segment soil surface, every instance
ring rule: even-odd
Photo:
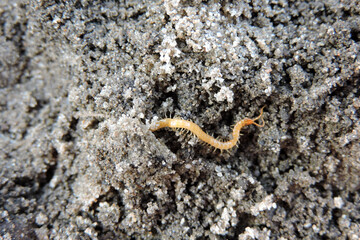
[[[356,0],[308,1],[285,0],[205,1],[166,0],[160,1],[114,1],[0,0],[0,239],[296,239],[360,239],[360,2]],[[156,121],[169,116],[193,121],[209,134],[224,140],[231,138],[232,125],[241,119],[257,117],[263,105],[265,126],[260,128],[253,125],[244,127],[237,147],[228,151],[220,151],[202,143],[195,137],[179,130],[163,129],[152,133],[149,129]]]

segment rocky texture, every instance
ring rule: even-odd
[[[3,239],[37,238],[42,239],[325,239],[359,239],[360,225],[360,143],[359,136],[360,10],[358,1],[179,1],[68,1],[3,1],[0,5],[0,232]],[[264,105],[266,126],[260,129],[252,126],[244,128],[239,147],[229,152],[221,153],[201,144],[192,137],[164,130],[152,133],[148,129],[149,124],[157,119],[170,115],[194,121],[206,131],[225,139],[233,124],[242,118],[256,116]]]

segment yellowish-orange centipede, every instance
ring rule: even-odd
[[[197,137],[204,142],[212,146],[217,149],[223,150],[227,150],[233,148],[237,143],[239,139],[241,129],[246,126],[251,125],[255,125],[259,127],[264,127],[265,123],[262,116],[264,106],[260,111],[260,115],[257,117],[252,119],[246,118],[236,123],[234,127],[232,132],[232,136],[230,140],[225,142],[218,140],[207,134],[197,125],[191,121],[179,119],[173,119],[169,118],[163,119],[155,123],[154,127],[150,128],[151,131],[156,131],[162,128],[168,127],[178,129],[186,129],[188,130]],[[262,125],[255,122],[260,119],[261,117]]]

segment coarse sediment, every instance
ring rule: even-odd
[[[360,79],[360,14],[359,1],[169,1],[4,1],[0,5],[0,234],[3,239],[265,239],[359,239],[360,225],[360,144],[359,135]],[[228,137],[234,123],[245,117],[254,118],[264,105],[265,128],[249,126],[243,129],[239,147],[229,153],[214,151],[190,136],[163,130],[153,133],[147,129],[152,122],[168,115],[193,121],[208,133],[221,138]]]

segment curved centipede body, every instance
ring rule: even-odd
[[[260,115],[257,117],[252,119],[246,118],[236,123],[234,127],[229,141],[221,141],[214,138],[203,131],[199,126],[192,122],[187,120],[166,118],[156,122],[154,127],[149,129],[153,132],[166,127],[177,129],[184,129],[188,130],[198,138],[204,142],[212,146],[217,149],[224,150],[228,150],[234,147],[237,143],[239,139],[241,129],[246,126],[251,125],[255,125],[259,127],[264,127],[265,123],[262,116],[264,106],[260,111]],[[262,125],[255,122],[260,119],[262,120]]]

